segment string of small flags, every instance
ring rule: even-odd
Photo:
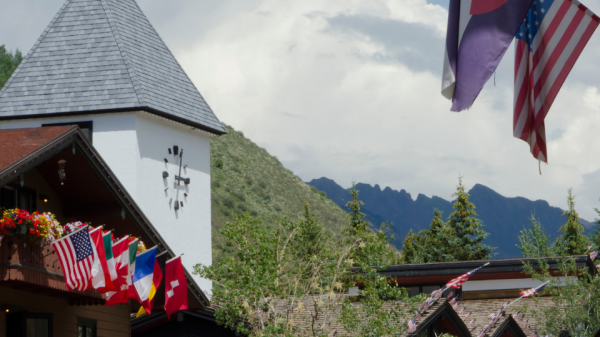
[[[421,319],[421,315],[427,312],[431,306],[435,304],[442,296],[444,291],[450,288],[460,289],[462,286],[471,276],[482,268],[490,264],[489,262],[481,266],[458,277],[449,281],[445,286],[432,292],[430,297],[428,297],[423,305],[407,323],[409,333],[413,333],[416,332],[417,324]],[[452,290],[447,298],[453,298],[448,302],[453,305],[453,309],[456,311],[462,300],[456,301],[457,296],[453,297],[454,293]],[[462,308],[459,314],[463,312],[465,308]],[[470,312],[467,314],[470,316]]]

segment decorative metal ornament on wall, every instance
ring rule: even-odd
[[[62,185],[64,185],[64,181],[66,180],[66,173],[65,168],[66,164],[66,160],[62,159],[58,161],[58,169],[59,167],[58,173],[61,184]]]
[[[184,201],[187,202],[187,197],[189,193],[188,187],[191,183],[191,179],[182,176],[182,170],[186,170],[188,166],[183,164],[183,149],[179,148],[176,144],[173,148],[168,148],[168,154],[175,157],[170,160],[164,157],[165,166],[166,170],[160,173],[165,185],[164,187],[165,197],[169,198],[169,193],[173,194],[169,200],[169,208],[173,207],[174,210],[177,211],[184,207]],[[173,184],[171,190],[169,187],[169,183],[171,180]],[[170,168],[175,171],[174,174],[169,173]],[[174,165],[169,165],[171,161]],[[180,198],[182,194],[184,198]]]

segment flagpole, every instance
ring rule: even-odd
[[[520,297],[507,305],[507,307],[515,303],[521,299],[527,296],[524,295]],[[551,281],[548,281],[544,283],[541,285],[537,287],[539,287],[543,286],[549,283]]]
[[[182,254],[171,259],[165,262],[166,263],[168,263],[178,258],[179,258],[185,254],[183,252]]]

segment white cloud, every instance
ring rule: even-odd
[[[512,137],[512,81],[513,48],[508,51],[496,74],[496,86],[490,81],[472,108],[459,114],[449,112],[450,103],[439,94],[447,11],[442,6],[429,4],[424,0],[225,0],[220,2],[139,0],[140,5],[219,117],[267,149],[304,180],[326,176],[347,187],[352,180],[420,193],[450,198],[459,172],[464,175],[466,184],[482,183],[505,195],[547,200],[555,206],[564,207],[567,188],[572,187],[577,195],[580,215],[593,220],[600,193],[600,159],[596,149],[600,148],[600,138],[595,130],[600,127],[600,95],[596,79],[600,73],[597,56],[600,51],[600,36],[593,37],[559,95],[546,121],[549,138],[549,166],[542,165],[542,176],[538,172],[538,164],[529,153],[527,144]],[[63,2],[58,0],[44,0],[45,8],[56,3],[53,13],[36,14],[35,19],[45,24],[19,23],[6,16],[0,25],[3,32],[9,26],[24,26],[21,40],[28,44],[19,48],[27,50]],[[16,14],[32,4],[40,5],[40,0],[24,0],[17,2]],[[592,0],[585,4],[600,11],[600,0]]]

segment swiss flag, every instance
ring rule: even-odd
[[[179,311],[188,309],[188,293],[186,280],[183,266],[181,261],[181,257],[177,257],[165,263],[165,310],[169,318],[172,313]]]

